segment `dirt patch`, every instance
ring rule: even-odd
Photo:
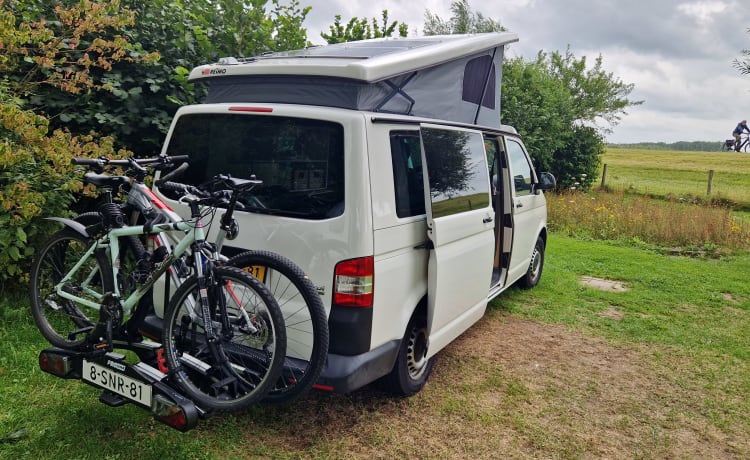
[[[613,306],[612,305],[609,309],[599,314],[601,317],[608,318],[613,320],[618,321],[622,320],[624,316],[624,313],[620,310]]]
[[[349,395],[314,394],[288,407],[264,407],[256,423],[274,426],[275,435],[265,443],[289,448],[290,457],[367,458],[748,458],[750,443],[745,435],[719,430],[701,410],[704,390],[688,376],[691,363],[681,356],[668,356],[657,366],[651,348],[625,349],[557,325],[542,324],[513,317],[493,309],[482,320],[440,353],[429,384],[418,394],[409,398],[396,398],[369,387]],[[246,446],[256,442],[257,427],[248,419]]]
[[[585,286],[601,290],[615,292],[624,292],[628,290],[627,286],[623,282],[614,280],[610,280],[588,276],[581,276],[580,279],[580,283]]]
[[[734,303],[738,303],[738,300],[730,293],[722,293],[722,296],[726,301]]]

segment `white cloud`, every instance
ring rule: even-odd
[[[737,120],[750,117],[750,77],[743,77],[732,65],[732,60],[741,56],[741,49],[750,48],[750,7],[735,0],[538,0],[505,0],[497,2],[469,1],[473,10],[498,21],[512,32],[518,33],[521,42],[509,46],[507,56],[533,59],[539,50],[564,51],[568,45],[576,57],[587,56],[591,61],[601,53],[604,68],[626,83],[634,83],[635,89],[629,98],[646,101],[642,106],[632,107],[610,136],[618,142],[698,140],[717,140],[725,137]],[[305,24],[310,40],[318,44],[324,43],[319,34],[328,29],[337,13],[346,21],[354,16],[361,18],[379,18],[383,9],[387,9],[391,19],[407,23],[411,34],[422,31],[425,9],[444,19],[450,18],[451,0],[426,0],[419,2],[400,0],[383,0],[376,2],[357,0],[301,0],[301,4],[314,6]]]
[[[732,5],[723,1],[696,1],[698,2],[684,3],[677,6],[678,10],[684,14],[697,20],[697,22],[701,24],[714,21],[717,16],[726,11],[730,11]]]

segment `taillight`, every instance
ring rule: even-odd
[[[44,371],[59,377],[66,377],[70,372],[72,368],[72,364],[68,356],[55,353],[50,351],[44,350],[39,354],[39,362],[40,368]]]
[[[338,306],[353,307],[372,307],[373,303],[374,269],[374,262],[373,257],[364,257],[340,262],[336,266],[334,274],[334,281],[333,304]]]
[[[154,418],[167,425],[184,432],[192,428],[189,418],[182,407],[178,404],[160,395],[156,395],[153,400],[152,407],[152,413],[154,414]]]
[[[229,111],[240,112],[264,113],[269,113],[273,112],[273,109],[268,107],[262,107],[240,106],[232,106],[228,108]]]

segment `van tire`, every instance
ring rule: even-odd
[[[428,339],[427,323],[425,316],[414,316],[408,325],[400,346],[397,358],[393,368],[390,373],[378,380],[375,384],[382,390],[395,395],[404,396],[410,396],[420,391],[426,383],[431,373],[435,361],[435,357],[426,358]]]
[[[539,282],[541,278],[544,264],[545,246],[545,240],[539,235],[535,244],[527,271],[522,278],[519,279],[518,286],[524,289],[529,289],[535,287]]]

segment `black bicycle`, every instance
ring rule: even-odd
[[[722,145],[722,151],[735,151],[739,152],[742,151],[747,152],[750,145],[750,135],[746,135],[742,134],[739,143],[734,139],[727,139]]]

